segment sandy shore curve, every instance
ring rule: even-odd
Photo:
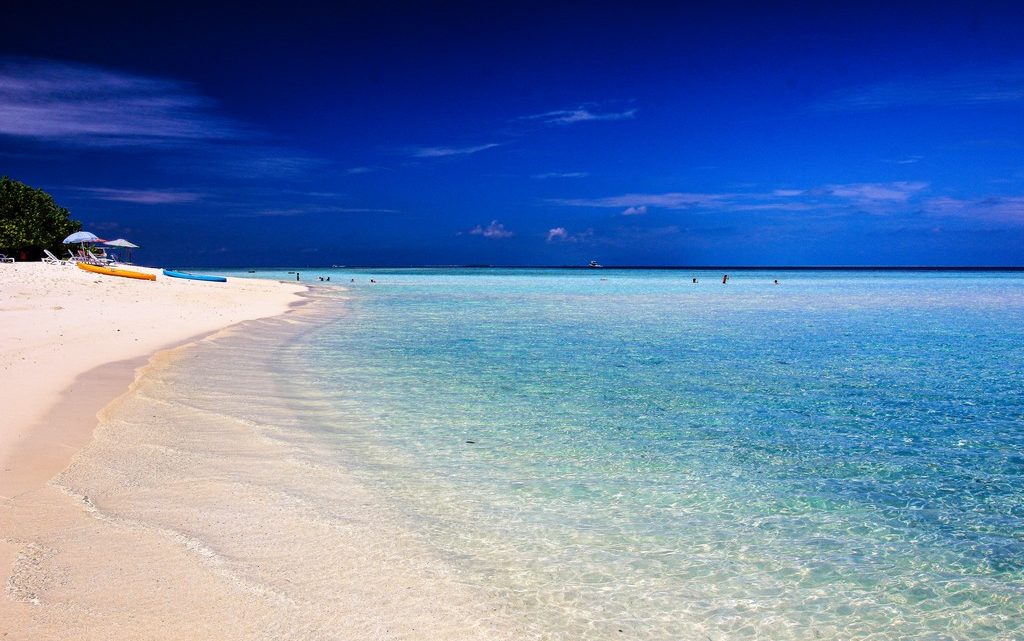
[[[39,263],[0,264],[0,405],[5,419],[0,423],[0,575],[6,588],[0,602],[0,635],[14,634],[30,600],[12,598],[10,587],[11,564],[25,542],[8,537],[25,502],[38,506],[67,499],[45,483],[66,467],[74,454],[89,441],[100,410],[127,390],[137,372],[152,354],[243,321],[278,315],[303,302],[301,285],[254,279],[231,279],[226,283],[210,283],[160,277],[154,282],[97,275],[68,266],[56,266]],[[53,510],[31,510],[40,521],[31,527],[45,528]],[[133,266],[135,270],[159,274],[159,270]]]

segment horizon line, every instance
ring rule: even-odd
[[[1016,272],[1024,271],[1024,265],[603,265],[599,267],[592,267],[585,265],[503,265],[481,264],[413,264],[391,265],[357,264],[347,265],[290,265],[258,266],[248,265],[234,266],[194,265],[190,266],[224,270],[239,269],[253,270],[304,269],[563,269],[586,270],[688,270],[709,271],[713,270],[756,271],[919,271],[1006,271]]]

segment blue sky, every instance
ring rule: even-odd
[[[569,265],[596,259],[608,265],[748,264],[1021,265],[1024,257],[1024,9],[1008,4],[781,4],[759,10],[728,2],[672,8],[621,3],[409,4],[386,2],[370,7],[289,3],[242,9],[177,3],[168,8],[92,3],[75,8],[19,3],[0,24],[0,172],[49,191],[98,235],[126,237],[145,246],[141,260],[184,265],[466,264]]]

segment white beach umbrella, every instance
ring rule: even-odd
[[[72,234],[65,238],[63,244],[90,243],[95,243],[106,242],[94,234],[86,231],[80,231]]]
[[[132,257],[132,250],[139,247],[139,246],[122,238],[121,238],[110,241],[106,241],[103,245],[107,246],[125,248],[127,251],[128,257],[128,261],[130,264]]]
[[[139,248],[139,246],[122,238],[104,242],[105,246],[110,246],[126,248]]]
[[[92,244],[106,242],[91,232],[83,231],[72,233],[72,234],[65,238],[63,242],[65,244],[79,244],[83,252],[85,251],[85,244]]]

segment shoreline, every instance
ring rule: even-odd
[[[227,288],[197,287],[193,282],[164,279],[157,285],[96,276],[82,271],[37,263],[20,263],[0,269],[0,318],[6,323],[2,366],[5,378],[15,383],[5,387],[2,403],[11,410],[0,430],[0,578],[6,588],[0,602],[0,635],[16,634],[15,622],[27,614],[28,601],[13,599],[11,577],[24,542],[9,537],[27,506],[34,514],[32,527],[45,528],[53,525],[52,502],[66,502],[66,497],[50,484],[92,440],[103,410],[131,391],[150,365],[160,358],[244,322],[283,315],[310,301],[302,296],[309,287],[278,281],[234,278]],[[154,274],[160,270],[134,267]]]
[[[77,413],[68,411],[62,418],[71,419],[84,412],[86,422],[95,422],[95,414],[127,389],[139,368],[158,352],[177,348],[243,321],[283,314],[306,302],[300,294],[309,290],[306,286],[260,279],[234,279],[226,292],[213,289],[199,290],[189,281],[161,280],[160,300],[137,288],[153,285],[88,274],[75,269],[35,263],[17,263],[0,269],[0,282],[7,290],[0,297],[0,320],[13,314],[1,352],[4,375],[17,382],[5,391],[3,401],[9,414],[0,430],[0,500],[10,499],[25,482],[13,477],[11,463],[41,483],[61,470],[41,479],[24,459],[22,449],[40,449],[32,440],[56,413],[80,405]],[[91,375],[119,378],[108,383],[114,388],[95,389]],[[230,309],[217,307],[224,293],[231,293]],[[168,307],[180,313],[178,325],[164,315]],[[82,383],[105,398],[95,399],[81,391]],[[71,318],[58,318],[54,312],[71,312]],[[158,269],[133,267],[141,271],[159,273]],[[112,312],[104,306],[118,306]],[[137,333],[143,323],[146,331]]]
[[[318,294],[311,292],[298,312],[244,321],[151,356],[125,392],[103,407],[87,444],[72,456],[71,463],[42,487],[13,501],[14,525],[7,542],[19,544],[7,583],[7,612],[0,606],[0,635],[6,639],[119,638],[126,632],[139,639],[372,638],[426,638],[450,641],[506,638],[519,627],[503,618],[504,604],[465,583],[460,571],[437,553],[387,500],[337,464],[317,458],[322,443],[303,429],[302,401],[316,403],[315,396],[291,396],[280,386],[278,367],[283,360],[294,367],[299,354],[287,348],[296,338],[337,318],[330,307],[316,305]]]

